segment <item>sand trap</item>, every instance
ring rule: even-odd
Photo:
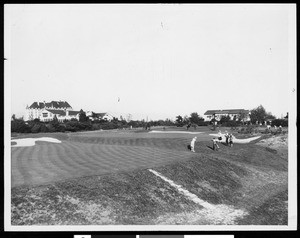
[[[23,147],[34,146],[36,141],[43,141],[55,143],[61,143],[61,141],[57,139],[48,137],[43,137],[39,138],[29,138],[15,139],[10,141],[13,142],[18,143],[15,145],[11,145],[11,147]]]
[[[165,177],[159,173],[154,170],[150,169],[147,169],[151,172],[162,179],[163,180],[168,183],[173,187],[178,190],[178,192],[182,194],[195,203],[196,203],[202,206],[203,208],[200,212],[200,213],[210,220],[215,220],[219,222],[217,223],[230,224],[234,224],[235,220],[235,219],[243,217],[249,213],[245,211],[240,209],[236,209],[232,206],[227,205],[223,204],[217,205],[211,204],[201,199],[196,195],[181,187],[183,186],[179,185],[178,185],[173,181]]]
[[[248,143],[261,137],[262,136],[258,136],[245,139],[238,139],[233,136],[233,143],[237,143],[242,144]],[[219,142],[226,142],[225,134],[221,134],[222,140],[219,140]],[[210,134],[208,135],[213,136],[217,138],[219,137],[219,134]]]
[[[149,132],[150,133],[177,133],[192,134],[199,134],[204,132],[195,132],[181,131],[158,131],[154,130]]]

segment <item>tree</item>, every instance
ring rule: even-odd
[[[229,115],[225,116],[223,115],[220,120],[221,125],[222,124],[230,121],[230,116]]]
[[[39,123],[40,121],[40,119],[38,118],[36,118],[32,121],[35,123]]]
[[[127,119],[126,117],[127,122],[130,122],[132,119],[132,115],[131,114],[127,114]]]
[[[25,123],[23,119],[15,119],[15,120],[11,122],[11,132],[24,133],[30,132],[30,127]]]
[[[47,127],[50,133],[51,132],[58,131],[59,129],[59,122],[56,115],[55,114],[51,122],[47,125]]]
[[[213,123],[213,129],[215,132],[216,128],[217,121],[216,118],[216,113],[213,113],[213,120],[212,118],[211,123]]]
[[[241,111],[238,116],[238,120],[239,122],[243,122],[244,124],[245,120],[246,118],[247,120],[248,114],[246,112],[242,111]]]
[[[189,121],[194,124],[198,125],[199,124],[203,121],[205,120],[203,118],[199,116],[197,112],[193,112],[193,114],[192,112],[189,118]]]
[[[275,116],[270,113],[272,112],[268,112],[266,115],[266,118],[265,119],[269,120],[273,120],[277,118]]]
[[[79,122],[85,122],[89,120],[89,118],[87,117],[85,112],[81,109],[79,113]]]
[[[183,117],[179,115],[177,116],[175,121],[176,121],[177,126],[182,126],[183,124]]]
[[[189,118],[186,114],[183,119],[183,124],[189,124],[190,122]]]
[[[250,118],[252,123],[256,123],[256,122],[260,123],[264,123],[265,120],[267,116],[267,113],[265,109],[262,105],[261,105],[256,108],[252,109],[251,112]]]
[[[53,120],[52,118],[51,124],[59,124],[59,123],[58,119],[56,115],[54,115]]]

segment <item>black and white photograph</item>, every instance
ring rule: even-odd
[[[4,9],[4,155],[4,223],[6,231],[165,231],[238,230],[295,230],[297,226],[297,154],[296,4],[5,4]]]

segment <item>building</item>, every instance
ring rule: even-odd
[[[36,102],[32,103],[29,107],[27,105],[26,110],[25,121],[33,120],[35,119],[39,119],[43,121],[52,118],[51,114],[54,114],[53,116],[54,118],[55,113],[57,113],[57,115],[61,115],[62,114],[61,110],[66,111],[67,110],[71,111],[72,109],[68,102],[64,101],[55,101],[47,102],[47,104],[44,100],[44,102]],[[44,110],[53,110],[51,111],[53,112],[47,112]],[[59,112],[58,112],[52,111],[54,110],[60,110]],[[50,114],[46,116],[46,113],[48,113]]]
[[[87,111],[86,114],[87,117],[89,117],[89,119],[93,121],[96,120],[104,120],[111,121],[114,117],[110,114],[106,112],[104,113],[96,113],[92,111]]]
[[[64,120],[68,120],[75,119],[79,120],[80,111],[76,111],[65,109],[66,110],[49,109],[45,109],[41,111],[41,116],[39,117],[40,121],[45,121],[43,122],[52,121],[55,117],[57,118],[59,122],[63,122]]]
[[[55,117],[59,120],[57,121],[63,122],[64,120],[68,120],[75,119],[79,120],[79,115],[84,111],[74,111],[68,102],[64,101],[52,101],[48,103],[44,102],[36,102],[32,103],[29,107],[27,105],[26,110],[25,121],[29,121],[31,120],[38,119],[43,122],[52,121]],[[95,113],[91,111],[87,111],[89,112],[86,112],[86,116],[90,118],[91,120],[100,119],[108,120],[109,121],[113,119],[113,118],[114,117],[107,113]]]
[[[223,115],[224,116],[229,116],[231,120],[236,120],[236,121],[240,119],[245,122],[248,121],[250,121],[250,112],[249,110],[241,109],[230,109],[226,110],[209,110],[204,113],[204,120],[207,121],[211,121],[215,116],[215,119],[219,122]]]

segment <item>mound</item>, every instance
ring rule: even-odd
[[[245,166],[205,155],[196,155],[186,161],[175,162],[171,164],[151,168],[172,183],[168,182],[147,169],[97,176],[91,176],[56,183],[52,185],[27,188],[12,188],[12,225],[19,225],[100,225],[151,225],[165,224],[198,225],[215,224],[219,225],[242,224],[248,224],[254,221],[256,208],[268,203],[277,196],[276,204],[283,204],[287,199],[283,195],[281,201],[277,195],[285,192],[287,187],[287,173],[273,170],[260,169],[254,166]],[[260,214],[260,224],[287,224],[287,215],[283,213],[284,219],[274,219],[270,222],[267,218],[279,211],[275,209],[265,209],[265,214]]]
[[[283,135],[280,135],[272,136],[268,138],[261,140],[258,143],[257,141],[257,145],[261,146],[267,148],[265,149],[279,155],[286,160],[288,159],[288,135],[286,134]]]

